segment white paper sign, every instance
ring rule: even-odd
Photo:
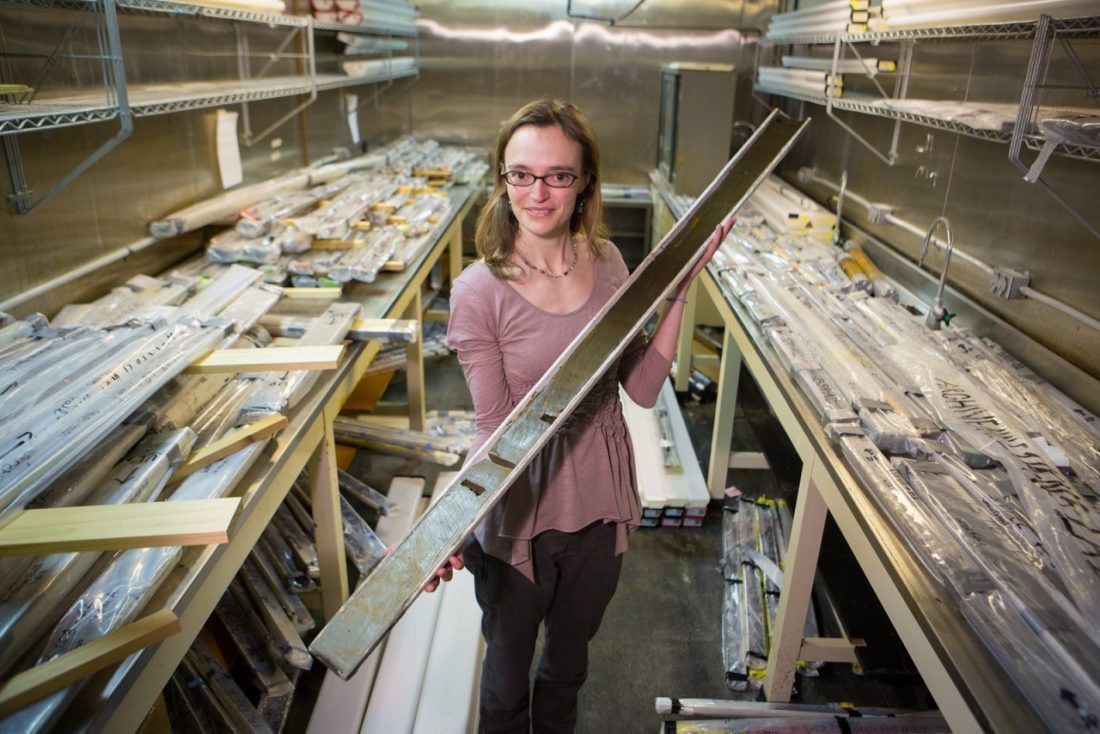
[[[243,174],[237,131],[238,113],[219,109],[216,118],[216,151],[222,186],[227,189],[242,182]]]

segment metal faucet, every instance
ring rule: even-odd
[[[938,224],[942,223],[946,233],[946,247],[945,258],[939,281],[938,290],[933,304],[926,317],[925,325],[932,330],[940,330],[940,323],[949,324],[954,315],[947,312],[943,302],[943,294],[948,270],[953,249],[953,236],[949,220],[943,216],[939,216],[933,221],[925,235],[919,257],[917,262],[918,268],[921,267],[934,232]]]

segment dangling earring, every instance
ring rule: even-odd
[[[577,203],[576,207],[576,211],[579,213],[583,213],[584,209],[584,200],[582,200]]]

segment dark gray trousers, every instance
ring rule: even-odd
[[[605,610],[615,591],[623,558],[614,554],[616,526],[599,522],[572,534],[549,530],[536,537],[531,546],[537,583],[532,583],[509,564],[485,553],[472,535],[464,550],[466,566],[474,573],[476,596],[483,613],[482,629],[487,645],[480,690],[480,731],[489,734],[526,734],[532,726],[535,734],[573,733],[576,721],[578,693],[588,674],[588,644],[599,628]],[[543,650],[531,692],[529,674],[540,624],[546,622]]]

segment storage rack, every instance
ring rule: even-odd
[[[91,677],[58,724],[58,730],[77,732],[131,732],[136,731],[266,526],[301,471],[310,472],[325,619],[330,619],[349,594],[339,510],[328,512],[338,502],[333,421],[378,352],[380,342],[352,343],[337,369],[324,375],[289,416],[289,425],[273,439],[232,494],[241,497],[240,507],[229,531],[229,543],[185,548],[181,560],[146,608],[171,610],[179,617],[182,631],[133,655],[114,669],[109,668]],[[363,304],[362,318],[429,318],[422,308],[421,293],[437,264],[444,262],[452,279],[462,268],[462,225],[478,199],[481,183],[475,182],[451,190],[452,208],[434,240],[403,273],[381,276],[374,283],[346,285],[342,299]],[[420,341],[407,346],[410,424],[424,424],[424,383]]]
[[[104,91],[36,101],[32,97],[16,103],[0,103],[0,135],[4,140],[14,192],[11,198],[20,213],[26,214],[45,201],[124,141],[132,131],[132,118],[188,111],[232,104],[245,105],[244,142],[253,145],[315,100],[320,91],[395,80],[418,75],[418,61],[410,69],[388,70],[362,77],[316,73],[315,39],[318,32],[338,32],[368,35],[416,37],[415,27],[345,24],[315,21],[312,17],[256,12],[162,0],[2,0],[0,5],[21,8],[58,9],[78,12],[69,31],[83,21],[85,12],[96,14],[99,43],[98,53],[87,58],[105,63],[105,84]],[[237,30],[238,80],[167,84],[127,85],[125,77],[117,13],[208,19],[233,23]],[[120,119],[121,130],[38,199],[32,202],[17,144],[11,135],[23,132],[87,124]],[[291,76],[264,77],[268,65],[254,78],[247,68],[247,39],[241,30],[241,24],[289,31],[275,57],[299,59],[303,74]],[[310,97],[259,134],[252,134],[247,118],[247,103],[298,95]],[[296,55],[282,53],[296,35],[305,51]],[[55,63],[64,45],[64,38],[46,62],[47,69]]]
[[[953,732],[1049,732],[1007,674],[953,606],[943,602],[943,593],[854,476],[827,437],[817,416],[741,304],[727,299],[714,271],[708,267],[693,284],[681,326],[681,336],[693,334],[699,312],[714,306],[724,326],[715,416],[707,480],[712,498],[721,498],[736,447],[731,447],[739,381],[742,364],[757,383],[771,410],[803,462],[778,614],[764,687],[767,701],[789,701],[799,659],[836,659],[842,651],[831,641],[803,637],[803,627],[827,516],[832,516]],[[685,210],[668,183],[653,171],[654,223],[675,222]],[[685,380],[695,358],[689,337],[677,344],[675,377]]]
[[[801,45],[834,44],[837,56],[844,47],[856,43],[877,45],[890,42],[971,40],[1001,40],[1034,38],[1040,22],[1010,22],[947,27],[859,33],[827,33],[785,37],[775,41],[775,45]],[[979,129],[962,123],[943,120],[902,110],[889,109],[868,104],[875,97],[835,98],[775,89],[759,83],[754,86],[755,91],[782,96],[824,106],[830,115],[833,109],[848,111],[912,123],[1002,143],[1011,143],[1016,136],[1031,150],[1040,150],[1046,141],[1042,136],[1018,129],[1003,131]],[[1100,34],[1100,16],[1049,20],[1049,31],[1066,36],[1086,37]],[[1061,156],[1090,161],[1100,161],[1100,149],[1087,146],[1058,145],[1053,152]],[[896,147],[885,156],[847,126],[840,123],[858,140],[891,166],[896,158]],[[902,79],[908,78],[910,54],[905,54],[897,72]],[[1036,63],[1034,53],[1029,67]],[[1021,106],[1028,103],[1022,99]]]

